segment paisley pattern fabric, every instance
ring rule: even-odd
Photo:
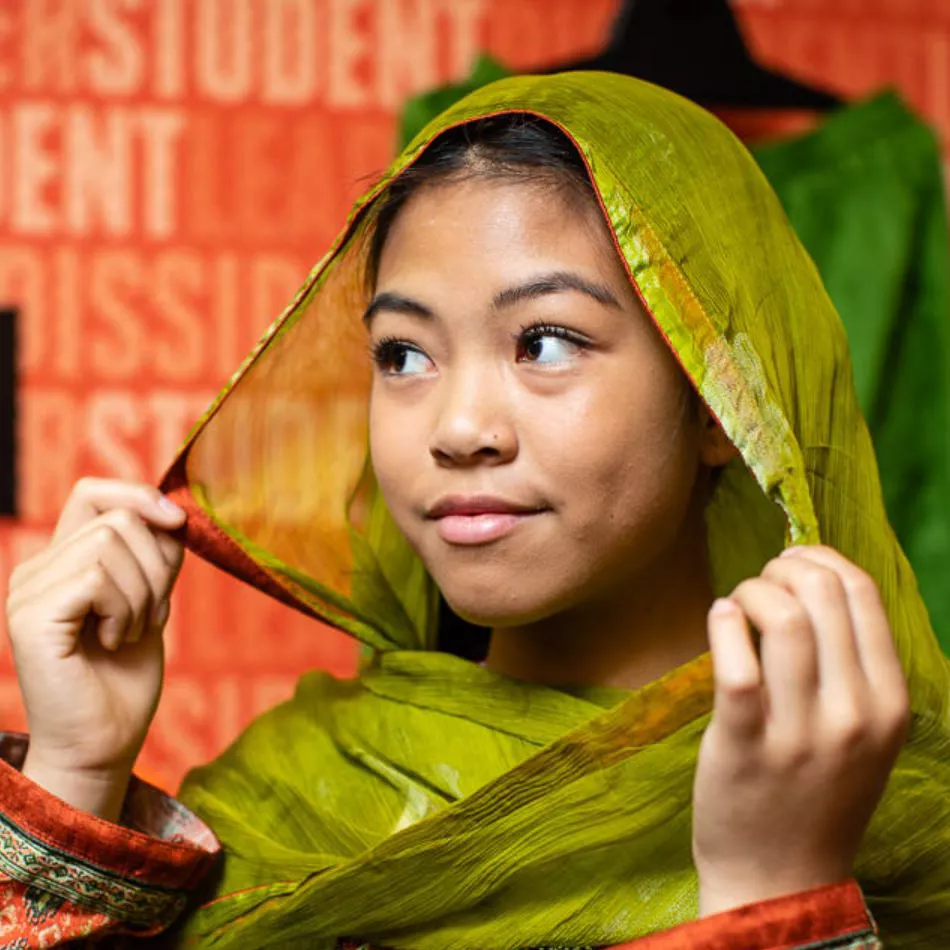
[[[195,887],[208,871],[218,850],[217,840],[205,825],[182,806],[148,784],[133,778],[124,806],[121,827],[77,811],[18,774],[28,745],[25,736],[0,732],[0,898],[0,947],[51,947],[81,938],[113,938],[128,932],[140,938],[161,932],[179,915]]]

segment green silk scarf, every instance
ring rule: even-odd
[[[366,414],[370,375],[360,317],[369,297],[362,269],[380,193],[444,129],[482,117],[512,111],[545,117],[573,138],[587,165],[616,245],[655,324],[742,455],[724,471],[706,515],[715,587],[724,594],[789,543],[830,543],[869,571],[880,585],[911,688],[913,731],[866,837],[856,870],[889,948],[944,948],[950,913],[950,669],[934,637],[910,567],[888,526],[871,439],[858,407],[844,331],[819,277],[763,175],[743,146],[710,114],[673,94],[624,76],[576,73],[506,79],[480,89],[442,114],[411,142],[380,183],[359,201],[335,244],[190,436],[163,487],[198,508],[189,525],[189,545],[240,577],[355,636],[369,649],[365,668],[354,682],[308,673],[293,700],[262,717],[218,760],[188,777],[181,796],[219,835],[227,852],[212,902],[191,913],[172,939],[176,944],[223,947],[333,947],[340,936],[407,950],[436,950],[611,945],[694,917],[698,890],[690,855],[690,803],[697,748],[711,709],[711,665],[707,654],[632,694],[575,693],[512,682],[467,661],[435,651],[439,599],[429,578],[392,523],[366,464]],[[262,631],[262,649],[280,649],[280,630]]]

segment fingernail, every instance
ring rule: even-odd
[[[166,513],[179,518],[185,516],[186,512],[184,510],[165,495],[161,495],[157,501],[158,506]]]
[[[799,553],[801,547],[797,546],[790,546],[782,551],[779,556],[782,557],[789,556],[793,556]]]
[[[724,615],[728,613],[733,613],[736,609],[735,603],[728,598],[718,598],[712,605],[709,611],[710,615]]]

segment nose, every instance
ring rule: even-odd
[[[455,467],[488,464],[503,464],[512,460],[517,454],[518,442],[510,398],[503,379],[496,373],[481,372],[474,368],[465,372],[458,369],[442,381],[439,410],[430,440],[430,453],[439,465]]]

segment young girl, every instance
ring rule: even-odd
[[[950,929],[950,678],[907,564],[887,526],[868,432],[856,406],[843,332],[818,277],[750,156],[714,118],[679,97],[626,77],[580,74],[504,80],[474,94],[433,122],[359,205],[337,243],[190,437],[158,493],[146,487],[87,480],[70,497],[50,548],[13,575],[8,615],[32,741],[8,740],[1,821],[7,946],[50,946],[81,935],[129,934],[167,946],[332,948],[344,943],[425,950],[633,945],[642,948],[879,947],[855,874],[888,947],[942,948]],[[293,700],[262,717],[217,761],[189,776],[177,804],[129,777],[161,689],[161,630],[182,551],[176,538],[242,579],[356,636],[368,647],[355,682],[308,673]],[[262,631],[261,650],[280,650],[280,630]]]

